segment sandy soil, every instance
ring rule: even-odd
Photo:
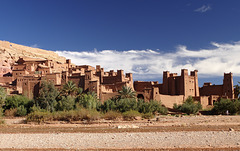
[[[24,118],[6,119],[5,118],[6,124],[0,127],[0,148],[4,149],[15,150],[27,149],[30,150],[40,149],[47,150],[51,149],[54,150],[58,149],[69,150],[79,149],[98,150],[110,150],[114,149],[121,150],[153,150],[151,149],[165,150],[240,150],[240,116],[185,116],[181,117],[167,116],[160,116],[158,121],[155,119],[149,120],[139,120],[130,122],[126,121],[107,121],[103,120],[90,123],[84,122],[65,123],[63,122],[51,122],[39,125],[37,124],[24,124]],[[129,127],[127,128],[117,128],[119,127]]]

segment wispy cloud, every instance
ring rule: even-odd
[[[201,6],[201,7],[194,10],[196,12],[204,13],[212,9],[211,8],[209,5],[205,5]]]
[[[233,72],[235,76],[240,76],[240,58],[239,60],[240,52],[240,42],[228,44],[212,43],[213,49],[188,50],[186,46],[178,46],[175,52],[167,53],[159,51],[150,50],[131,50],[125,51],[107,50],[87,52],[55,51],[60,55],[65,57],[71,59],[73,63],[80,65],[88,64],[92,66],[101,65],[107,71],[112,69],[116,70],[118,69],[122,69],[126,72],[130,72],[134,74],[134,79],[143,80],[156,79],[161,77],[163,71],[169,70],[168,71],[176,73],[180,73],[181,69],[199,70],[199,77],[223,76],[223,72]]]
[[[39,48],[38,44],[32,44],[34,45],[30,45],[30,47],[35,48]]]

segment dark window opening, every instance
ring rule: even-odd
[[[144,98],[143,94],[138,94],[137,97],[139,99],[144,99]]]

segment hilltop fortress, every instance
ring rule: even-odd
[[[117,70],[117,73],[112,70],[107,72],[98,65],[94,67],[87,65],[75,65],[71,63],[71,60],[60,57],[54,52],[15,44],[4,41],[0,41],[0,55],[1,59],[0,64],[0,85],[7,89],[8,94],[21,94],[31,98],[38,97],[41,82],[45,80],[53,82],[56,88],[61,88],[67,81],[72,81],[79,87],[83,88],[84,92],[96,92],[98,97],[102,102],[117,95],[118,91],[122,89],[122,86],[126,86],[130,87],[137,92],[137,97],[148,101],[152,99],[155,100],[160,101],[167,107],[172,108],[174,103],[181,104],[188,96],[192,96],[196,100],[200,102],[206,108],[213,105],[213,103],[221,98],[225,98],[234,99],[233,78],[232,73],[224,73],[223,85],[213,85],[210,83],[204,83],[203,87],[199,88],[198,81],[198,71],[196,70],[190,72],[190,76],[187,69],[182,69],[180,76],[175,73],[171,73],[168,71],[163,71],[163,83],[159,84],[158,82],[133,81],[132,73],[126,73],[125,75],[123,70]]]

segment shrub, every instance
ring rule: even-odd
[[[137,109],[138,105],[137,107],[137,102],[135,98],[124,98],[126,99],[121,99],[116,101],[116,110],[123,113],[124,112],[126,112],[132,110],[139,110]]]
[[[33,105],[33,101],[24,96],[20,95],[14,95],[12,96],[8,96],[6,99],[4,107],[3,105],[4,110],[14,109],[19,107],[22,106],[26,109],[27,112],[30,112],[29,110]],[[27,110],[28,108],[28,111]]]
[[[90,110],[83,109],[79,110],[64,111],[50,112],[44,112],[36,111],[29,114],[28,114],[27,118],[27,122],[36,122],[41,123],[47,121],[76,121],[83,120],[92,121],[100,119],[101,116],[99,112],[95,110]]]
[[[240,100],[233,100],[233,101],[226,99],[222,99],[218,102],[215,102],[214,105],[213,110],[212,108],[213,113],[218,114],[226,114],[227,112],[227,111],[231,114],[233,114],[240,113]]]
[[[62,121],[76,121],[80,119],[80,117],[78,111],[70,110],[72,111],[63,111],[53,112],[52,114],[53,116],[53,120]]]
[[[90,121],[99,120],[101,116],[101,115],[98,111],[94,110],[89,110],[89,114],[88,112],[86,120]]]
[[[15,109],[9,109],[5,110],[4,115],[7,117],[12,117],[16,116],[17,108],[13,108]]]
[[[144,113],[146,114],[142,114],[142,118],[147,119],[151,119],[155,116],[151,113]]]
[[[45,110],[41,110],[40,107],[39,107],[35,105],[33,105],[33,106],[29,108],[29,113],[34,112],[40,111],[44,111]]]
[[[103,117],[104,119],[109,120],[114,120],[122,118],[122,114],[118,112],[114,111],[109,111],[105,113]]]
[[[7,95],[6,90],[2,87],[0,85],[0,108],[5,104],[5,100]]]
[[[16,116],[26,116],[27,114],[27,109],[22,105],[18,107],[16,112]]]
[[[155,114],[153,113],[167,114],[167,108],[163,106],[162,106],[161,102],[153,100],[148,101],[150,102],[145,102],[145,101],[140,99],[139,101],[138,99],[138,111],[141,113],[147,114],[145,113],[150,113]]]
[[[45,112],[35,111],[37,112],[33,112],[27,115],[27,122],[36,122],[41,123],[46,121],[50,121],[53,120],[53,117],[51,113],[49,112]]]
[[[136,119],[137,116],[141,116],[141,114],[137,111],[131,110],[123,113],[123,119],[125,120],[129,120],[127,121],[132,120]]]
[[[191,114],[196,114],[201,108],[202,110],[202,104],[201,106],[200,102],[195,103],[192,97],[190,97],[192,96],[188,97],[182,105],[180,105],[174,104],[173,108],[180,111],[184,113],[187,113],[188,115]]]
[[[0,120],[0,125],[5,124],[5,122],[1,117]]]
[[[104,102],[101,107],[102,112],[106,113],[107,112],[112,111],[116,111],[117,107],[116,102],[116,98],[111,98],[113,99],[110,99]]]

